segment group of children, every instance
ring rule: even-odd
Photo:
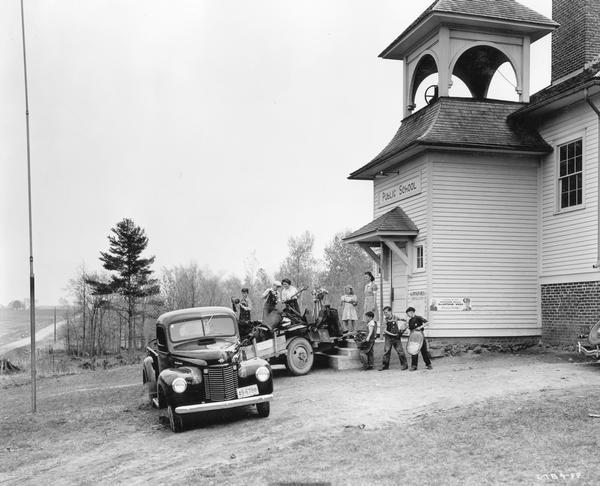
[[[383,312],[385,327],[382,331],[385,340],[381,371],[389,369],[392,348],[398,355],[402,370],[408,369],[408,361],[401,340],[402,335],[407,329],[411,332],[423,332],[424,326],[428,321],[424,318],[415,314],[416,310],[412,307],[405,309],[408,320],[403,318],[397,319],[394,315],[390,306],[385,306]],[[360,354],[363,370],[370,370],[374,368],[374,345],[377,335],[377,323],[375,319],[375,311],[377,307],[374,298],[374,293],[377,289],[371,272],[365,272],[365,302],[363,307],[366,324],[366,340],[361,344]],[[292,286],[289,279],[284,279],[280,282],[274,282],[272,288],[267,289],[263,294],[265,301],[263,312],[263,322],[275,308],[278,302],[282,301],[299,311],[297,300],[298,292],[296,288]],[[356,308],[359,302],[352,287],[348,285],[344,289],[344,294],[341,298],[340,315],[343,333],[352,337],[357,331],[358,314]],[[248,289],[244,287],[241,291],[242,297],[234,300],[234,310],[236,306],[240,321],[250,321],[250,313],[253,308],[248,296]],[[315,312],[317,305],[321,306],[324,298],[328,293],[325,289],[316,288],[313,292],[313,299],[315,303]],[[420,351],[427,369],[432,369],[426,341],[423,339]],[[418,353],[411,356],[410,372],[416,370],[418,365]]]
[[[415,314],[416,310],[412,307],[405,309],[409,320],[403,319],[396,319],[390,306],[385,306],[383,310],[385,325],[383,332],[385,338],[384,351],[382,365],[378,371],[388,370],[392,349],[395,349],[399,357],[402,371],[408,369],[408,365],[406,355],[402,346],[401,337],[407,328],[411,332],[423,332],[424,326],[428,321],[424,318]],[[363,367],[362,370],[371,370],[374,366],[374,345],[376,337],[376,332],[377,324],[375,320],[374,312],[368,311],[364,314],[368,318],[367,329],[367,335],[365,340],[360,349],[360,356]],[[427,347],[426,340],[423,339],[420,351],[427,369],[431,371],[432,367]],[[411,356],[411,364],[410,371],[417,371],[418,361],[418,352]]]

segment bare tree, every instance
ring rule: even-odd
[[[347,285],[351,285],[360,301],[362,301],[364,296],[364,282],[363,278],[365,270],[370,270],[372,265],[367,255],[356,245],[349,245],[343,242],[343,238],[350,232],[342,232],[335,235],[328,245],[324,248],[324,260],[325,268],[321,275],[320,283],[328,290],[332,306],[335,307],[339,304],[343,289]]]
[[[303,286],[309,287],[315,283],[318,275],[317,264],[317,259],[313,256],[314,236],[308,231],[306,231],[298,237],[290,237],[288,241],[289,252],[281,266],[277,276],[279,280],[283,278],[289,278],[295,286],[299,288]],[[308,300],[302,295],[299,300],[302,308],[302,302]]]

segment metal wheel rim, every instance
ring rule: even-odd
[[[306,348],[303,344],[298,344],[295,348],[292,354],[293,360],[295,364],[300,365],[302,368],[306,366],[308,362],[308,358],[309,354]]]

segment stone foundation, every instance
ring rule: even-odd
[[[542,313],[542,343],[552,345],[576,345],[579,335],[588,333],[590,328],[600,319],[600,281],[578,282],[558,284],[541,285]]]

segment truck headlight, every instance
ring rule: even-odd
[[[185,379],[180,377],[175,379],[172,384],[172,387],[175,393],[182,393],[186,390],[187,386],[187,383]]]
[[[268,368],[264,366],[261,366],[256,370],[255,375],[258,381],[263,382],[267,381],[268,380],[270,376],[270,372]]]

